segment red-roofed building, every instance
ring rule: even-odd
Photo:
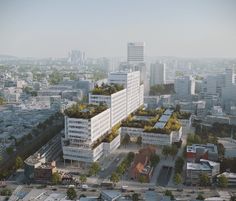
[[[153,171],[153,167],[150,166],[150,156],[156,152],[156,148],[151,146],[144,148],[139,150],[139,153],[135,155],[134,161],[130,169],[129,176],[130,174],[130,178],[136,180],[140,178],[140,176],[144,176],[147,180],[147,181],[149,180],[151,176]]]

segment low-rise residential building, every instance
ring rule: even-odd
[[[186,183],[194,184],[198,184],[199,183],[199,179],[200,175],[204,173],[208,175],[211,181],[212,181],[213,177],[215,177],[218,173],[219,175],[220,169],[220,163],[214,162],[209,160],[201,159],[199,160],[201,161],[194,163],[196,162],[187,162],[186,167]]]
[[[56,171],[56,165],[53,161],[60,155],[61,151],[61,134],[59,134],[53,138],[45,145],[34,154],[28,157],[24,162],[25,163],[24,170],[25,177],[30,180],[37,180],[38,176],[39,180],[45,176],[47,179],[54,172]],[[41,176],[43,172],[47,174],[42,176]],[[36,178],[35,175],[35,171],[36,173]],[[50,178],[49,180],[46,181],[50,181]]]
[[[200,159],[204,159],[214,161],[218,161],[218,150],[216,145],[208,143],[209,144],[194,144],[190,146],[187,146],[186,154],[188,162],[189,161],[199,161]]]
[[[153,147],[150,146],[139,150],[139,153],[135,155],[134,162],[133,162],[129,172],[130,178],[134,180],[139,180],[141,175],[142,176],[147,180],[145,181],[149,181],[149,180],[153,172],[153,167],[151,167],[150,160],[151,155],[156,153],[156,149]]]

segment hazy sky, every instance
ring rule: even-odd
[[[157,0],[48,0],[0,0],[0,54],[8,54],[17,56],[50,57],[63,57],[67,56],[69,50],[74,49],[84,50],[89,57],[112,56],[126,56],[126,45],[128,41],[146,41],[146,56],[162,56],[227,57],[236,57],[236,0],[165,0],[161,1]]]

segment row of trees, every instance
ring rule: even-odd
[[[182,157],[178,157],[175,162],[175,173],[173,179],[174,183],[177,185],[181,184],[183,181],[182,174],[184,163],[184,159]]]
[[[120,178],[126,171],[130,166],[134,158],[135,154],[133,152],[129,152],[127,156],[126,157],[116,169],[116,171],[111,174],[110,181],[113,182],[114,185],[119,182]]]
[[[175,157],[178,152],[178,149],[176,145],[170,145],[172,146],[165,145],[167,146],[164,146],[162,150],[162,154],[166,157],[170,156]]]
[[[11,147],[9,153],[9,157],[5,158],[0,161],[0,179],[5,178],[11,174],[17,169],[16,165],[16,161],[17,157],[19,157],[23,160],[24,160],[32,154],[34,153],[45,144],[52,138],[62,130],[64,126],[63,121],[58,114],[54,114],[56,115],[52,115],[52,122],[54,122],[54,119],[61,120],[56,123],[52,124],[51,124],[44,129],[35,128],[32,132],[33,133],[38,136],[37,139],[31,141],[25,142],[24,141],[25,145],[27,142],[27,146],[22,146],[16,147],[16,152],[13,151],[14,147]]]

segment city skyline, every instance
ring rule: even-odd
[[[128,42],[145,42],[146,46],[146,56],[207,57],[235,57],[236,47],[236,13],[234,12],[236,8],[236,2],[231,0],[221,1],[217,0],[199,1],[190,1],[182,0],[177,2],[169,1],[148,1],[148,3],[143,1],[121,1],[117,2],[104,0],[97,3],[90,1],[71,1],[69,4],[64,1],[41,1],[36,3],[26,0],[20,2],[14,1],[8,1],[0,0],[0,25],[1,29],[0,36],[0,54],[22,57],[64,57],[68,56],[68,52],[73,49],[78,49],[86,52],[87,57],[100,57],[105,56],[110,57],[119,56],[126,57],[126,47]]]

